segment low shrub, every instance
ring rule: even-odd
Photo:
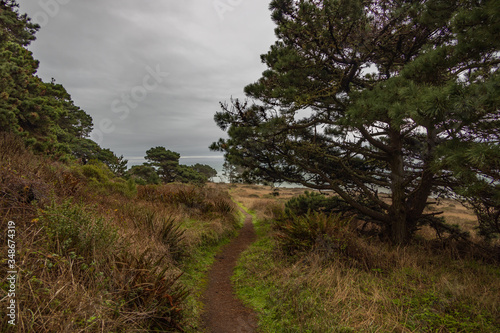
[[[336,252],[344,252],[353,233],[349,229],[349,224],[350,220],[343,218],[339,215],[326,215],[322,213],[314,212],[309,212],[302,216],[293,216],[280,221],[276,222],[275,227],[276,232],[275,236],[282,251],[286,255],[291,257],[306,252],[318,251],[323,253],[328,256]]]
[[[96,162],[93,163],[80,166],[81,171],[84,176],[90,179],[94,179],[98,181],[99,182],[105,182],[110,180],[108,179],[114,178],[114,175],[104,163]]]
[[[51,250],[61,255],[66,255],[72,251],[86,257],[92,257],[95,252],[106,253],[114,245],[118,238],[117,231],[107,222],[102,218],[94,216],[82,206],[74,203],[70,200],[67,200],[61,204],[54,203],[43,211],[41,217],[51,244]]]
[[[322,212],[327,214],[345,212],[351,209],[341,198],[334,196],[330,197],[316,192],[310,192],[306,191],[305,193],[289,200],[285,205],[285,213],[289,216],[305,216],[309,211],[318,212]]]

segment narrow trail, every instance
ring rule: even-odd
[[[239,235],[228,244],[223,247],[221,251],[215,258],[216,260],[212,266],[208,275],[208,286],[203,298],[205,306],[205,312],[203,316],[204,325],[207,333],[251,333],[255,332],[257,325],[257,318],[255,313],[250,309],[244,306],[241,301],[237,299],[232,287],[230,279],[233,274],[237,260],[240,255],[251,243],[255,241],[256,237],[252,222],[252,218],[246,211],[241,210],[245,215],[244,225],[240,231]]]

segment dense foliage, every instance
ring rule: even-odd
[[[26,48],[35,38],[35,33],[40,27],[30,21],[26,14],[20,15],[15,1],[0,1],[0,113],[0,128],[5,131],[9,131],[21,135],[29,145],[33,147],[35,151],[59,157],[69,157],[89,134],[92,129],[92,120],[90,116],[74,104],[65,88],[53,80],[49,82],[43,82],[36,74],[38,63]]]
[[[246,168],[244,175],[249,180],[287,181],[318,189],[333,190],[364,219],[369,219],[380,225],[383,235],[395,243],[407,243],[421,225],[443,226],[436,213],[425,213],[429,196],[451,195],[474,207],[479,217],[479,226],[483,234],[492,236],[499,232],[500,180],[500,113],[500,82],[499,63],[500,2],[496,0],[483,1],[457,0],[396,1],[392,0],[273,0],[270,6],[278,40],[262,58],[268,68],[259,80],[245,88],[245,93],[255,102],[234,100],[221,104],[222,110],[214,116],[218,126],[228,132],[229,137],[213,144],[212,149],[224,152],[229,163]],[[390,194],[390,202],[381,198],[382,191]]]
[[[180,154],[166,149],[165,147],[160,146],[149,149],[146,153],[145,159],[148,161],[141,166],[133,166],[129,172],[129,174],[142,184],[159,184],[160,182],[167,183],[179,182],[184,183],[196,183],[200,184],[206,182],[211,178],[217,175],[217,171],[208,165],[198,164],[191,166],[183,165],[179,164]]]

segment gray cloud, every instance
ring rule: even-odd
[[[104,121],[102,145],[134,161],[149,148],[161,145],[187,156],[214,155],[207,148],[209,144],[224,135],[213,122],[213,114],[219,110],[218,102],[232,97],[243,97],[243,87],[259,78],[265,68],[260,62],[260,54],[265,53],[274,41],[274,28],[268,8],[269,0],[186,0],[180,1],[154,0],[19,0],[21,12],[27,12],[34,20],[43,25],[30,49],[40,62],[39,76],[48,81],[53,77],[68,90],[76,104],[92,115],[97,131]],[[156,85],[150,70],[158,70],[164,75]]]

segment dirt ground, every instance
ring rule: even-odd
[[[212,266],[208,278],[208,286],[203,298],[205,306],[205,311],[203,318],[206,333],[250,333],[255,332],[257,325],[257,318],[255,313],[250,309],[244,306],[241,301],[237,299],[233,291],[230,279],[233,274],[237,260],[240,255],[256,238],[252,222],[252,217],[242,210],[245,215],[245,220],[244,225],[239,234],[231,243],[226,245],[216,257],[216,261]]]
[[[252,310],[244,306],[241,301],[237,299],[232,288],[230,279],[233,274],[238,257],[256,239],[251,216],[243,211],[246,217],[244,225],[239,234],[230,244],[226,245],[216,257],[216,261],[211,268],[208,279],[208,286],[203,298],[205,306],[205,312],[203,317],[205,333],[251,333],[257,330],[257,316]],[[291,198],[304,193],[309,189],[301,188],[279,188],[277,191],[269,186],[233,184],[215,184],[213,185],[226,188],[236,200],[241,202],[245,207],[259,211],[259,206],[265,206],[271,201],[282,204]],[[429,206],[428,210],[433,212],[442,211],[447,223],[458,224],[465,230],[473,232],[477,222],[473,213],[458,202],[450,199],[438,200],[435,205]],[[436,237],[435,232],[430,228],[423,228],[420,232],[422,236],[430,238]]]

